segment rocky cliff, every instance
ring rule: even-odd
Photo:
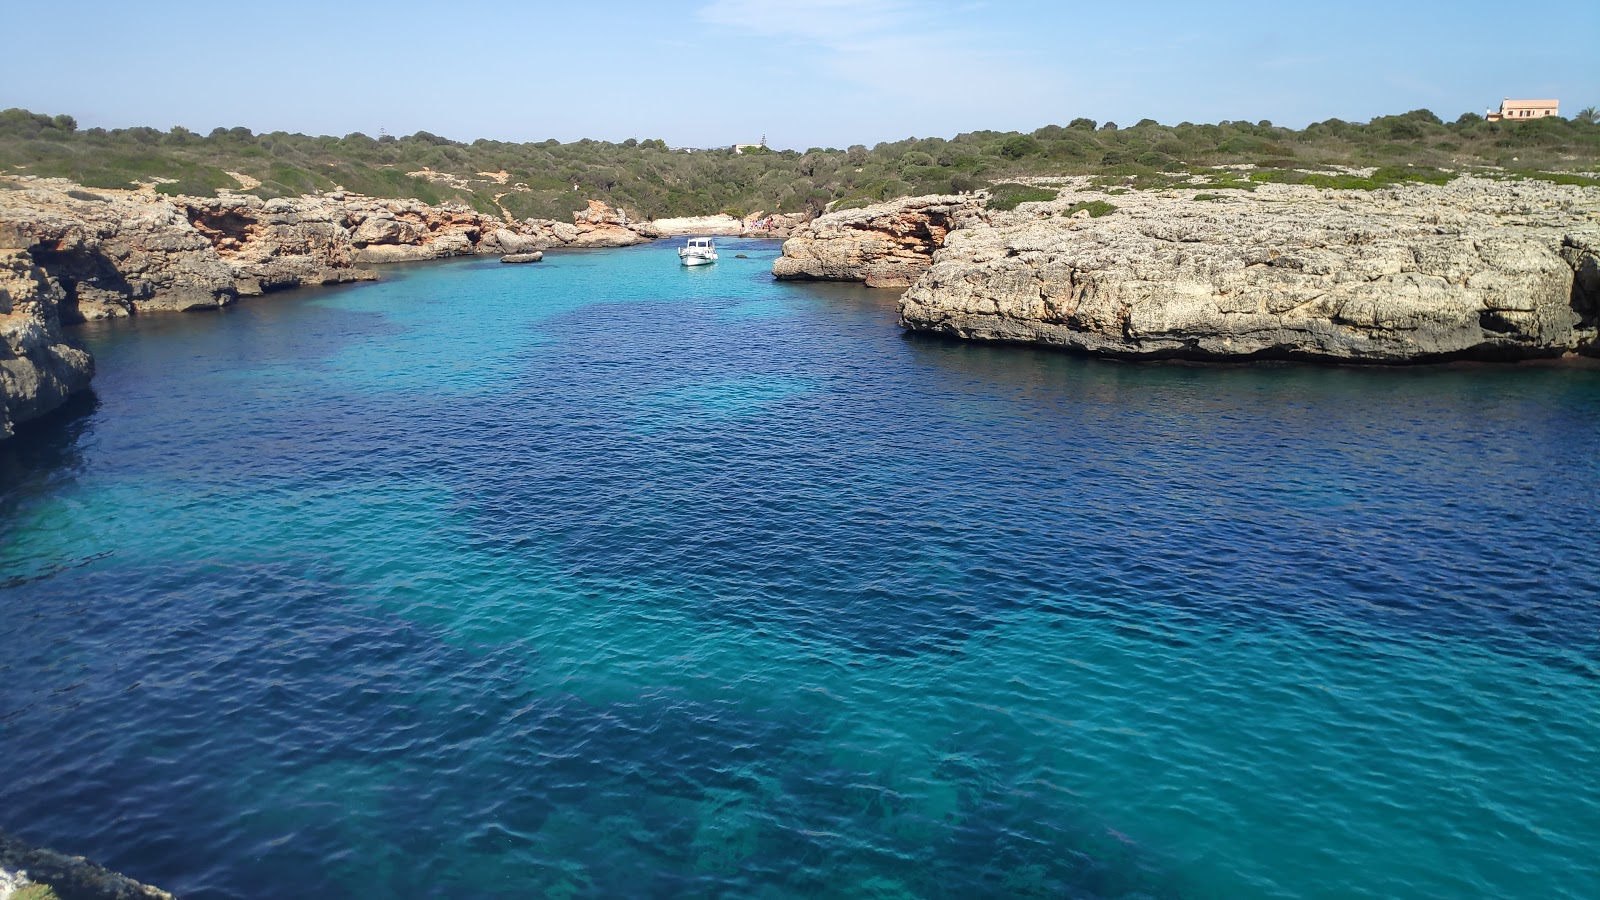
[[[0,438],[11,436],[13,425],[45,413],[88,384],[93,368],[88,355],[61,340],[60,325],[154,310],[190,310],[223,306],[243,297],[308,284],[329,284],[377,277],[365,264],[428,259],[471,254],[526,255],[554,247],[612,247],[652,240],[648,226],[631,226],[620,212],[593,202],[569,223],[530,219],[512,223],[459,206],[432,206],[409,200],[383,200],[341,193],[268,200],[239,193],[212,198],[166,197],[147,191],[89,190],[63,180],[0,176]]]
[[[40,268],[26,251],[0,248],[0,438],[12,436],[14,425],[37,417],[61,404],[71,393],[86,388],[94,370],[89,354],[62,341],[58,305],[64,295],[59,286]]]
[[[188,310],[226,305],[241,297],[307,284],[328,284],[377,277],[366,265],[464,255],[525,253],[557,247],[612,247],[651,240],[646,228],[629,226],[620,213],[598,202],[575,214],[573,223],[529,219],[512,223],[456,205],[431,206],[413,200],[383,200],[338,192],[298,198],[265,200],[246,194],[224,194],[216,198],[166,197],[145,191],[88,190],[58,179],[0,178],[0,248],[23,249],[55,280],[63,293],[60,317],[65,322],[127,315],[148,310]]]
[[[1306,186],[1264,185],[1254,192],[1228,191],[1215,200],[1193,191],[1102,193],[1080,181],[1055,201],[970,219],[954,231],[901,301],[901,321],[908,328],[982,340],[1027,342],[1119,357],[1282,358],[1393,362],[1470,358],[1509,359],[1595,351],[1600,304],[1600,188],[1462,177],[1444,186],[1418,185],[1371,191],[1322,191]],[[1110,212],[1093,218],[1083,205],[1096,201],[1116,205]]]
[[[797,230],[783,245],[783,256],[774,262],[773,275],[780,279],[860,281],[871,287],[905,288],[930,267],[934,251],[941,247],[952,230],[983,221],[984,194],[972,195],[933,195],[895,200],[865,208],[826,214]]]

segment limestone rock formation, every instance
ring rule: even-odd
[[[544,254],[540,251],[532,251],[534,252],[508,254],[501,257],[499,262],[507,264],[515,264],[534,263],[542,261]]]
[[[773,275],[780,279],[860,281],[871,287],[907,287],[931,265],[932,256],[952,230],[983,220],[986,194],[968,195],[933,195],[896,200],[860,209],[832,213],[816,218],[783,244],[783,256],[774,262]]]
[[[1218,200],[1194,200],[1192,191],[1131,192],[1110,196],[1081,184],[1055,200],[969,222],[953,233],[900,303],[901,322],[908,328],[975,339],[1035,343],[1118,357],[1287,358],[1388,362],[1473,358],[1520,358],[1595,351],[1600,289],[1595,250],[1600,243],[1600,189],[1463,177],[1444,186],[1420,185],[1372,191],[1321,191],[1304,186],[1264,185],[1254,193],[1228,192]],[[1118,209],[1097,219],[1071,213],[1090,200],[1110,201]]]
[[[195,230],[204,237],[233,278],[236,297],[311,284],[329,284],[374,278],[376,273],[354,267],[358,254],[347,225],[352,219],[351,212],[335,201],[314,198],[262,200],[251,195],[224,195],[218,198],[176,198],[172,201]],[[158,305],[142,304],[143,308],[162,308]],[[234,298],[218,299],[225,303]]]
[[[60,319],[68,323],[155,310],[188,310],[223,306],[242,297],[309,284],[328,284],[377,278],[369,264],[425,260],[473,254],[523,255],[555,247],[612,247],[645,242],[655,237],[647,224],[630,224],[625,214],[597,201],[575,214],[573,224],[531,219],[513,224],[459,205],[432,206],[413,200],[386,200],[338,192],[304,197],[264,200],[252,195],[227,193],[211,198],[160,196],[148,191],[86,190],[61,179],[0,177],[0,246],[27,250],[62,290]]]
[[[69,395],[88,386],[94,368],[89,354],[62,341],[58,307],[65,294],[34,262],[27,250],[0,249],[0,438],[12,436],[14,425],[37,417],[59,406]]]
[[[631,222],[625,212],[611,207],[601,201],[590,200],[586,209],[574,212],[574,225],[578,233],[569,243],[574,246],[593,247],[616,247],[633,245],[652,238],[641,235],[638,221]]]
[[[155,308],[186,309],[228,303],[239,293],[234,273],[219,257],[208,238],[193,227],[181,209],[170,202],[149,202],[131,192],[93,192],[77,189],[68,182],[30,180],[0,193],[0,247],[29,250],[35,263],[49,273],[64,292],[60,315],[63,322],[128,315],[137,303]]]

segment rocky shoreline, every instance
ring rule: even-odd
[[[339,192],[289,199],[263,200],[250,194],[224,194],[215,198],[167,197],[147,191],[88,190],[60,179],[0,179],[0,248],[24,252],[64,293],[59,316],[64,324],[156,310],[191,310],[224,306],[239,299],[308,284],[331,284],[377,278],[370,265],[473,255],[527,254],[555,248],[619,247],[657,238],[648,223],[630,224],[624,214],[596,201],[574,215],[573,223],[533,219],[511,222],[456,205],[432,206],[413,200],[384,200]]]
[[[60,179],[0,175],[0,439],[89,385],[93,361],[63,337],[62,325],[152,311],[214,308],[277,290],[377,278],[371,265],[475,255],[532,263],[550,249],[620,247],[689,232],[790,236],[772,271],[779,279],[859,281],[873,287],[903,289],[899,319],[906,329],[974,340],[1046,345],[1099,356],[1220,361],[1271,359],[1383,363],[1531,359],[1600,352],[1600,188],[1463,176],[1443,185],[1417,184],[1367,191],[1275,184],[1209,194],[1184,186],[1154,192],[1093,185],[1088,178],[1060,179],[1058,199],[995,211],[985,193],[905,198],[803,221],[792,215],[753,220],[718,216],[641,223],[598,201],[574,214],[572,223],[533,219],[511,222],[464,207],[332,193],[273,201],[231,192],[213,198],[167,197],[148,191],[89,190]]]
[[[65,294],[25,251],[0,249],[0,439],[12,436],[15,424],[41,416],[65,402],[70,395],[87,387],[93,374],[93,361],[86,352],[68,343],[62,335],[59,309]]]
[[[1462,176],[1444,185],[1418,184],[1368,191],[1265,184],[1250,192],[1197,193],[1194,188],[1159,191],[1104,190],[1072,178],[1056,200],[960,216],[900,300],[900,321],[905,328],[966,339],[1039,345],[1116,358],[1221,361],[1279,359],[1396,364],[1456,360],[1514,360],[1600,353],[1600,188]],[[879,265],[897,261],[891,253],[860,253],[874,231],[886,240],[905,229],[907,210],[942,208],[960,198],[929,197],[821,217],[787,244],[773,274],[782,278],[818,259],[836,260],[828,276],[879,284]]]
[[[0,832],[0,897],[21,896],[62,900],[174,900],[173,895],[107,869],[80,856],[72,856],[26,844]]]
[[[488,254],[513,263],[538,262],[547,250],[622,247],[673,235],[706,233],[785,237],[801,220],[796,215],[738,219],[730,215],[642,222],[595,200],[574,214],[572,223],[538,219],[509,221],[457,205],[432,206],[413,200],[386,200],[339,192],[268,201],[248,194],[225,193],[211,198],[161,196],[152,191],[87,189],[66,180],[0,175],[0,439],[12,435],[15,424],[43,415],[89,384],[93,360],[62,337],[62,325],[162,310],[183,311],[223,307],[244,298],[305,285],[327,285],[378,278],[373,265]]]

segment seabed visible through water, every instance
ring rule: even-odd
[[[776,243],[727,241],[717,266],[681,269],[669,244],[551,256],[535,267],[476,260],[391,270],[383,282],[260,299],[215,314],[151,316],[81,329],[99,364],[94,395],[0,449],[0,826],[192,898],[523,896],[1599,897],[1600,578],[1593,563],[1594,508],[1600,497],[1600,372],[1578,368],[1242,368],[1120,364],[902,335],[889,292],[771,281]]]

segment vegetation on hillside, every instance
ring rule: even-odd
[[[1502,177],[1550,177],[1587,185],[1600,167],[1600,127],[1591,107],[1572,120],[1554,117],[1522,122],[1489,122],[1471,112],[1448,124],[1426,109],[1356,124],[1333,119],[1296,130],[1261,121],[1166,126],[1147,119],[1129,128],[1080,118],[1027,133],[980,131],[949,138],[915,138],[866,146],[736,154],[731,150],[677,152],[659,140],[510,143],[482,139],[462,144],[424,131],[407,136],[256,134],[244,127],[218,128],[205,136],[182,128],[79,129],[70,115],[49,116],[15,108],[0,112],[0,172],[71,178],[91,188],[125,188],[142,181],[165,193],[210,195],[223,188],[271,198],[340,188],[373,196],[467,203],[481,212],[563,219],[596,198],[649,218],[713,213],[794,212],[860,205],[901,196],[1002,186],[1001,202],[1014,205],[1040,194],[1017,179],[1066,175],[1096,175],[1123,188],[1169,187],[1202,175],[1192,188],[1250,190],[1267,180],[1355,188],[1447,179],[1451,172],[1489,167]],[[1339,166],[1375,169],[1364,176],[1330,170]],[[1245,164],[1255,170],[1218,168]]]

